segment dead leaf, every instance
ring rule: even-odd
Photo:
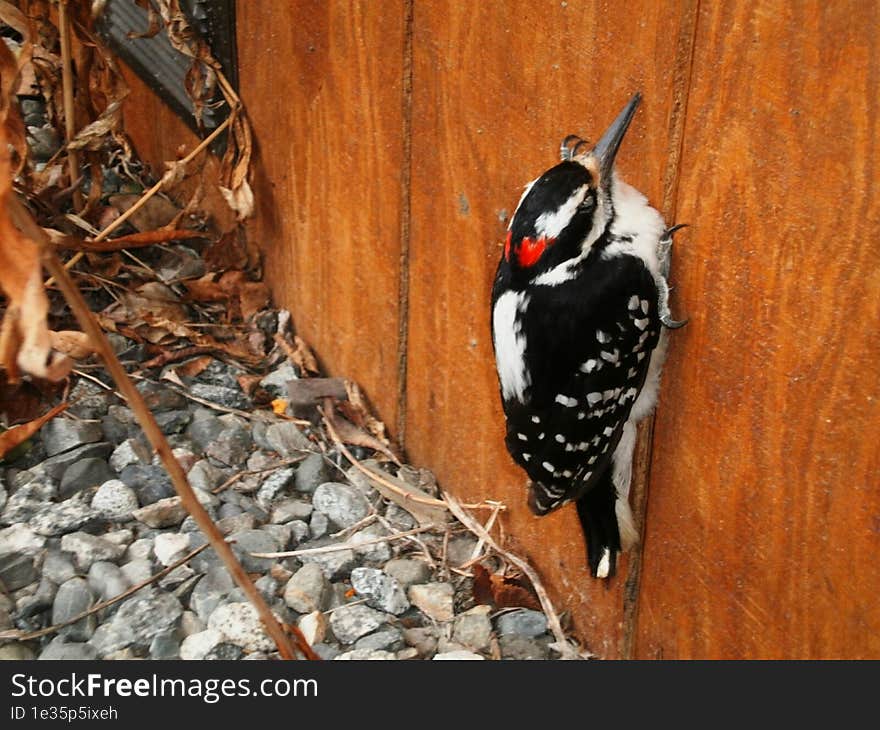
[[[121,121],[121,100],[116,100],[109,104],[99,118],[87,125],[76,134],[73,139],[69,141],[67,147],[71,150],[101,150],[108,142],[108,135],[118,127]]]
[[[168,200],[160,195],[154,195],[135,213],[130,217],[129,222],[139,231],[150,231],[163,228],[174,220],[179,211],[178,207]],[[109,197],[109,203],[123,213],[125,212],[141,199],[142,195],[128,194],[116,194]]]
[[[272,410],[275,415],[283,415],[286,413],[288,405],[288,400],[281,398],[272,401],[271,406]]]
[[[83,360],[93,355],[97,351],[90,339],[84,332],[76,331],[50,331],[50,337],[53,349],[58,351],[67,355],[75,360]]]
[[[260,375],[255,375],[244,374],[236,376],[237,381],[242,391],[251,398],[259,386],[260,382],[264,377]]]
[[[6,431],[0,434],[0,458],[2,458],[13,449],[33,436],[45,423],[53,418],[66,409],[68,406],[68,402],[63,402],[42,416],[25,424],[13,427]]]
[[[271,294],[268,286],[262,282],[243,282],[239,289],[239,299],[242,319],[247,320],[264,309],[270,304],[271,298]]]
[[[538,599],[524,581],[514,578],[493,574],[480,564],[474,564],[472,568],[474,576],[472,592],[478,604],[495,606],[496,608],[521,607],[540,611],[542,608]]]
[[[390,450],[386,444],[349,421],[349,420],[336,414],[333,399],[327,398],[324,402],[323,414],[326,419],[330,422],[338,437],[344,443],[359,446],[377,451],[383,454],[399,466],[400,462],[394,453]],[[347,405],[346,401],[337,402],[341,410],[343,405]]]
[[[251,216],[254,208],[254,198],[252,190],[246,180],[243,180],[241,185],[237,188],[233,190],[220,186],[220,191],[224,199],[232,210],[236,213],[237,220],[242,221]]]
[[[378,479],[372,479],[358,471],[349,472],[353,482],[360,483],[375,489],[384,497],[394,502],[408,512],[422,525],[430,524],[439,525],[445,524],[450,517],[450,513],[443,503],[439,503],[429,495],[398,478],[381,470],[376,460],[368,459],[359,463],[368,472],[376,475]]]
[[[174,369],[180,377],[195,378],[208,367],[214,361],[214,357],[206,356],[197,357],[187,361]]]

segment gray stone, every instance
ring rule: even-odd
[[[278,582],[269,575],[263,575],[254,582],[255,587],[265,600],[270,604],[275,600],[278,587]]]
[[[247,572],[263,572],[269,569],[275,560],[271,558],[262,558],[254,557],[251,553],[277,552],[279,548],[278,544],[274,536],[262,530],[251,529],[233,533],[228,539],[235,542],[242,552],[240,561]]]
[[[156,536],[154,543],[154,552],[158,561],[164,566],[169,566],[186,554],[190,547],[190,537],[188,534],[174,533],[163,533]]]
[[[315,564],[319,566],[328,580],[332,580],[345,577],[350,573],[351,569],[357,566],[357,559],[353,550],[345,548],[330,552],[305,555],[299,556],[299,560],[304,564]],[[332,544],[337,544],[331,539],[322,539],[299,545],[303,549],[317,547],[322,547]]]
[[[313,511],[309,523],[310,534],[313,539],[318,539],[327,535],[330,530],[330,521],[325,513],[318,511]]]
[[[195,383],[190,388],[190,392],[194,396],[225,407],[246,410],[253,408],[253,405],[249,398],[239,389],[217,385],[212,385],[204,383]]]
[[[131,464],[123,469],[119,476],[122,481],[136,492],[139,503],[143,506],[152,504],[160,500],[175,496],[175,491],[169,477],[163,468],[155,465]]]
[[[396,655],[392,652],[382,650],[364,649],[355,649],[337,655],[332,659],[337,660],[353,660],[357,661],[370,660],[396,660]]]
[[[341,606],[331,613],[330,624],[334,635],[342,644],[352,644],[358,639],[374,631],[387,622],[388,615],[362,604]]]
[[[46,538],[37,534],[27,524],[16,524],[4,529],[0,529],[0,555],[10,553],[21,553],[29,555],[35,555],[40,552],[46,543]]]
[[[57,584],[46,578],[42,577],[39,582],[36,592],[17,603],[18,619],[25,619],[43,612],[52,607],[58,588]]]
[[[179,497],[173,496],[151,503],[132,512],[132,517],[150,527],[159,529],[179,525],[187,515]]]
[[[192,420],[186,430],[187,436],[204,451],[224,431],[224,424],[214,412],[204,409],[200,409],[195,412]]]
[[[456,617],[453,629],[453,639],[466,647],[475,651],[485,650],[489,647],[492,633],[492,626],[489,617],[490,607],[481,605],[474,608]]]
[[[212,464],[207,459],[203,459],[196,462],[189,471],[187,475],[189,482],[194,489],[199,489],[210,492],[224,482],[227,477],[227,472]]]
[[[153,568],[152,564],[149,560],[141,558],[137,558],[131,560],[123,565],[120,569],[124,577],[132,586],[147,581],[153,574]]]
[[[284,601],[291,608],[301,614],[305,614],[324,609],[326,605],[328,581],[319,565],[312,563],[307,563],[294,574],[287,583],[284,592]]]
[[[549,642],[549,636],[542,640],[515,634],[499,636],[499,643],[503,659],[518,660],[546,660],[550,657]]]
[[[284,458],[299,456],[304,452],[309,452],[313,450],[314,446],[294,422],[287,421],[271,424],[266,430],[265,438],[271,449],[277,452]]]
[[[43,649],[38,657],[38,660],[95,660],[97,657],[97,653],[93,647],[86,643],[72,642],[67,642],[65,637],[59,635],[47,646]]]
[[[107,600],[121,594],[132,585],[121,568],[113,563],[102,561],[97,561],[90,566],[87,581],[91,592],[100,600]]]
[[[436,654],[431,658],[434,660],[485,660],[485,657],[475,653],[465,650],[454,650]]]
[[[405,589],[412,585],[417,584],[426,583],[430,576],[430,569],[423,561],[412,558],[399,558],[388,561],[383,568],[384,572],[396,579],[401,586]]]
[[[234,583],[225,568],[221,566],[216,566],[208,569],[204,577],[197,583],[190,596],[189,607],[201,620],[206,622],[218,606],[225,602],[228,595],[234,588]]]
[[[89,643],[93,645],[101,656],[105,657],[109,654],[128,647],[146,649],[157,635],[175,630],[183,610],[178,600],[170,594],[158,591],[153,588],[143,590],[122,603],[110,621],[99,626]]]
[[[387,522],[397,531],[405,531],[413,529],[418,526],[417,520],[407,511],[396,504],[392,503],[387,506],[384,516]]]
[[[105,561],[114,562],[119,560],[125,552],[125,547],[113,543],[103,538],[82,532],[76,532],[65,535],[61,538],[61,550],[75,555],[77,564],[81,570],[87,571],[95,561]]]
[[[367,599],[367,605],[390,614],[399,615],[405,612],[410,606],[404,590],[396,579],[380,570],[367,567],[359,567],[351,570],[351,585],[359,595]]]
[[[232,643],[226,642],[221,642],[213,647],[205,656],[204,659],[209,661],[212,660],[229,661],[241,659],[244,653],[242,648]]]
[[[114,450],[109,459],[109,465],[115,472],[120,473],[128,466],[135,465],[150,465],[152,457],[149,447],[143,440],[138,438],[130,438],[121,442]]]
[[[40,162],[48,161],[58,150],[60,146],[60,141],[57,132],[50,126],[44,126],[42,127],[32,127],[28,128],[27,140],[31,156],[36,160]]]
[[[224,425],[223,430],[204,448],[205,454],[219,463],[232,467],[240,467],[245,463],[253,446],[253,442],[250,429],[247,424],[235,417],[221,416],[218,420]]]
[[[46,506],[44,505],[56,495],[56,489],[52,484],[41,478],[35,478],[30,481],[18,487],[8,498],[0,518],[0,522],[4,524],[14,524],[26,522],[35,514]],[[23,472],[18,476],[23,477],[30,474],[30,472]]]
[[[279,494],[287,488],[294,478],[295,470],[291,468],[284,468],[271,473],[263,480],[256,498],[258,503],[265,509],[271,509],[272,503]],[[297,515],[298,518],[303,515]]]
[[[0,582],[7,591],[14,591],[29,585],[37,580],[39,576],[35,564],[34,557],[30,555],[14,553],[7,553],[0,556]]]
[[[311,535],[311,531],[308,524],[301,520],[294,520],[286,524],[291,528],[291,539],[294,545],[298,545],[309,538]]]
[[[218,606],[211,615],[208,621],[209,628],[220,632],[224,637],[226,641],[242,648],[247,651],[269,651],[275,648],[274,643],[266,633],[256,610],[250,603],[242,602],[237,602]]]
[[[249,455],[247,462],[247,467],[248,471],[261,472],[268,470],[283,468],[284,463],[282,459],[274,452],[258,449]]]
[[[29,524],[35,532],[47,536],[56,536],[71,532],[99,521],[100,517],[82,497],[84,495],[76,495],[71,498],[59,503],[45,505],[31,517]]]
[[[402,632],[398,629],[387,625],[386,627],[362,637],[355,642],[354,649],[381,650],[396,651],[403,648],[405,644]]]
[[[443,582],[436,582],[432,583],[410,585],[408,595],[410,602],[435,621],[450,621],[454,618],[453,605],[453,597],[454,591],[451,584]]]
[[[223,501],[217,511],[218,519],[223,519],[229,517],[234,517],[244,513],[244,511],[238,504],[227,501]]]
[[[52,624],[62,623],[87,610],[91,607],[94,599],[86,580],[78,577],[74,577],[59,586],[52,608],[51,620]],[[92,614],[80,620],[73,624],[60,629],[60,633],[75,641],[88,641],[95,630],[96,622],[96,617]]]
[[[176,631],[170,630],[155,635],[152,640],[149,646],[149,653],[151,659],[158,660],[175,660],[180,658],[181,641],[176,636]]]
[[[271,535],[275,541],[278,550],[281,551],[287,550],[292,537],[292,529],[287,525],[282,525],[266,524],[259,529]]]
[[[502,614],[496,618],[496,627],[500,636],[513,635],[528,637],[535,637],[546,633],[548,626],[546,616],[538,611],[527,609],[518,609]]]
[[[236,532],[254,529],[256,525],[256,519],[253,514],[246,512],[225,517],[217,521],[217,526],[221,533],[226,536]]]
[[[328,661],[333,660],[342,653],[341,652],[340,648],[336,646],[323,643],[317,643],[312,646],[313,651],[319,656],[321,660]]]
[[[376,523],[354,533],[349,538],[349,542],[355,545],[362,543],[368,543],[363,547],[354,547],[355,553],[368,563],[384,565],[392,556],[392,551],[388,542],[372,542],[378,538],[390,534],[383,525]]]
[[[137,387],[144,399],[148,408],[155,414],[171,410],[184,409],[188,406],[186,398],[174,390],[162,384],[145,381],[138,382]]]
[[[322,454],[314,453],[308,455],[299,465],[296,470],[294,485],[296,490],[305,493],[311,493],[315,491],[319,485],[327,481],[328,474],[326,462]]]
[[[260,381],[260,385],[270,391],[271,394],[277,397],[287,397],[287,385],[288,381],[297,379],[296,370],[290,362],[285,360],[281,365],[268,374]]]
[[[219,631],[215,629],[206,629],[187,636],[180,645],[179,651],[180,659],[187,660],[202,660],[216,646],[224,641],[224,635]]]
[[[63,583],[76,575],[76,569],[73,560],[70,555],[55,549],[48,551],[44,559],[42,567],[42,572],[44,576],[56,584]]]
[[[150,537],[143,537],[131,542],[128,546],[125,555],[126,560],[143,559],[149,559],[153,553],[154,538]]]
[[[326,514],[330,521],[341,528],[350,527],[363,519],[369,514],[370,506],[367,500],[358,489],[350,485],[336,482],[325,482],[316,489],[313,496],[313,505],[315,509]]]
[[[450,565],[457,567],[470,560],[473,556],[473,551],[477,544],[477,538],[469,534],[459,534],[450,538],[447,544],[447,559]]]
[[[431,656],[436,652],[438,644],[438,639],[437,630],[432,626],[423,627],[405,628],[402,633],[407,644],[417,650],[420,656],[425,657]]]
[[[86,443],[100,442],[104,438],[100,422],[76,420],[60,417],[53,419],[43,426],[40,433],[48,457],[50,457]]]
[[[79,379],[69,393],[68,400],[71,404],[67,411],[81,419],[96,419],[107,413],[110,405],[116,399],[109,391],[85,379]]]
[[[58,454],[43,461],[40,466],[51,479],[59,481],[67,470],[74,464],[88,458],[94,458],[107,459],[113,451],[113,444],[104,441],[83,445]]]
[[[270,519],[272,523],[279,524],[287,523],[293,520],[305,520],[309,518],[313,510],[312,504],[296,499],[286,499],[275,503],[272,507]]]
[[[103,518],[114,521],[125,521],[132,518],[132,513],[139,508],[136,492],[119,479],[111,479],[104,482],[95,493],[92,499],[91,508]]]
[[[181,617],[180,626],[180,631],[183,637],[187,637],[204,630],[205,628],[205,624],[193,611],[184,611]]]
[[[84,459],[70,466],[65,472],[60,482],[59,494],[62,498],[66,499],[83,490],[98,486],[114,477],[113,473],[105,460],[95,457]]]
[[[192,419],[192,414],[184,410],[172,410],[162,413],[156,414],[155,419],[162,433],[166,435],[183,433]]]

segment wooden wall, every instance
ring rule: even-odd
[[[510,506],[504,525],[514,545],[529,555],[593,652],[605,657],[738,658],[880,657],[880,394],[878,330],[880,311],[878,164],[878,8],[870,3],[688,2],[671,5],[515,0],[482,4],[451,0],[293,0],[287,3],[237,3],[241,90],[260,147],[255,173],[259,212],[250,229],[267,254],[267,277],[330,372],[358,379],[414,463],[433,468],[444,487],[466,498],[500,498]],[[692,225],[678,237],[673,276],[675,313],[691,317],[689,326],[674,335],[654,430],[642,443],[637,491],[645,541],[609,588],[587,577],[577,519],[569,510],[537,520],[525,508],[524,478],[505,454],[489,329],[489,290],[507,220],[523,184],[555,161],[558,141],[569,132],[595,138],[636,88],[646,97],[619,157],[619,170],[672,220]]]

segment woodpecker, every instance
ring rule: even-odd
[[[593,577],[609,578],[615,574],[617,554],[639,540],[628,500],[637,423],[654,408],[667,344],[665,328],[675,329],[686,324],[670,318],[667,279],[673,232],[682,226],[667,227],[660,213],[649,204],[645,196],[619,178],[614,169],[615,157],[642,97],[636,93],[594,147],[572,134],[560,143],[560,162],[527,185],[511,219],[492,290],[492,337],[506,427],[506,447],[530,479],[528,504],[535,515],[544,515],[573,501],[585,534],[588,564]]]

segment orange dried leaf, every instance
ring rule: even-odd
[[[472,591],[477,604],[490,605],[498,608],[517,607],[529,608],[535,610],[542,610],[539,599],[534,594],[523,582],[516,579],[490,573],[486,568],[479,564],[475,564],[472,569],[474,576]]]
[[[272,411],[277,415],[285,415],[288,405],[288,401],[286,399],[280,398],[272,401],[271,403]]]
[[[30,438],[47,422],[63,411],[68,407],[68,403],[64,402],[53,408],[46,414],[34,420],[22,425],[16,426],[0,434],[0,458],[4,457],[10,451]]]
[[[97,350],[89,338],[84,332],[76,331],[50,331],[50,337],[53,349],[58,351],[67,355],[75,360],[82,360],[87,358],[94,354]]]

